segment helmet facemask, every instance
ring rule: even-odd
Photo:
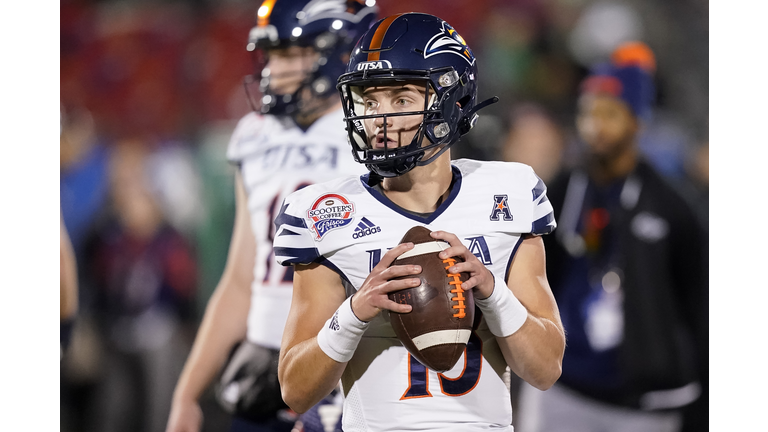
[[[310,47],[299,46],[303,50],[311,50],[315,55],[314,61],[305,58],[299,59],[305,64],[278,72],[273,71],[268,67],[270,50],[253,50],[253,60],[256,73],[246,77],[244,85],[252,109],[257,112],[280,116],[288,116],[309,115],[319,108],[325,106],[320,101],[328,98],[330,85],[323,82],[322,77],[318,76],[317,72],[324,57],[322,53]],[[282,85],[276,88],[273,82],[287,82],[291,82],[291,86]],[[289,45],[283,49],[292,49]],[[281,88],[289,89],[284,92]],[[304,51],[305,56],[310,55]]]
[[[342,99],[349,140],[355,160],[364,164],[371,171],[383,177],[393,177],[401,175],[418,166],[427,165],[441,155],[465,133],[472,127],[461,127],[464,114],[461,104],[466,104],[465,93],[471,95],[470,82],[468,77],[458,75],[451,66],[427,71],[400,71],[396,70],[355,72],[343,75],[338,86]],[[413,111],[366,115],[361,92],[366,88],[377,86],[401,86],[406,83],[417,83],[424,88],[424,104],[421,110]],[[392,117],[411,116],[420,115],[422,119],[410,143],[394,148],[389,147],[387,120]],[[365,126],[366,120],[370,125],[371,119],[382,119],[384,132],[384,149],[377,149],[370,143]],[[452,129],[451,124],[460,125]]]

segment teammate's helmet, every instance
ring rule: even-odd
[[[275,115],[295,115],[302,107],[303,102],[300,96],[305,88],[310,89],[313,97],[326,98],[334,92],[334,85],[339,76],[344,72],[350,51],[355,43],[377,17],[378,9],[373,0],[265,0],[257,11],[257,25],[250,30],[247,50],[254,52],[257,63],[261,63],[252,79],[258,82],[261,98],[259,102],[251,101],[254,110]],[[292,94],[275,94],[269,89],[270,71],[264,67],[266,60],[265,50],[290,47],[291,46],[312,47],[319,53],[319,57],[312,67],[299,89]],[[252,99],[250,91],[248,100]]]
[[[337,88],[341,94],[349,140],[355,160],[382,177],[392,177],[404,174],[417,166],[423,166],[433,161],[471,129],[477,121],[479,109],[499,99],[494,97],[480,104],[477,103],[477,72],[476,59],[464,40],[450,25],[438,17],[421,13],[407,13],[389,16],[375,23],[357,43],[352,53],[346,73],[339,78]],[[362,88],[377,85],[398,85],[406,81],[424,82],[425,90],[425,105],[421,111],[368,115],[364,115],[361,94]],[[423,114],[423,120],[411,144],[395,149],[386,148],[376,150],[369,144],[362,120],[379,117],[394,116]],[[440,147],[431,157],[424,159],[426,149]],[[428,138],[429,144],[422,147],[423,136]]]

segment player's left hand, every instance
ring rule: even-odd
[[[453,273],[467,272],[471,277],[461,285],[463,289],[475,289],[475,298],[483,299],[489,297],[493,292],[495,282],[492,273],[478,259],[475,255],[471,253],[455,234],[444,231],[432,231],[431,236],[436,239],[445,241],[449,243],[450,247],[440,252],[438,256],[442,259],[450,257],[459,257],[463,258],[464,262],[457,262],[447,270]]]

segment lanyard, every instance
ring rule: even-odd
[[[576,257],[583,256],[586,250],[584,239],[577,231],[577,226],[583,210],[584,202],[589,182],[586,172],[578,170],[570,174],[558,228],[556,232],[556,237],[571,256]],[[621,207],[628,211],[633,209],[637,204],[642,188],[642,180],[633,172],[624,182],[619,199]]]

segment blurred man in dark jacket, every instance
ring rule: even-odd
[[[656,66],[653,54],[645,44],[631,43],[617,49],[610,64],[596,66],[582,84],[577,117],[577,129],[588,150],[584,165],[560,174],[547,190],[559,222],[556,235],[546,239],[548,277],[560,309],[567,337],[562,376],[556,386],[544,393],[524,387],[521,397],[521,431],[617,432],[632,431],[676,432],[685,429],[707,431],[708,317],[707,238],[689,204],[640,156],[637,141],[641,126],[649,115],[655,93],[652,75]]]

